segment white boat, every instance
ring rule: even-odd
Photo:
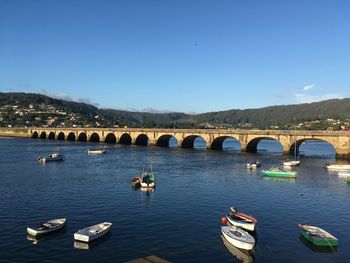
[[[231,254],[238,259],[239,262],[246,263],[254,263],[254,260],[250,252],[250,251],[243,250],[236,247],[229,243],[223,235],[221,235],[221,240],[222,238],[223,243]]]
[[[78,241],[89,242],[96,239],[101,237],[108,233],[111,228],[112,224],[113,223],[107,222],[102,222],[104,223],[97,224],[80,230],[75,233],[74,234],[74,239]]]
[[[140,182],[141,188],[154,188],[155,186],[155,180],[153,171],[151,165],[149,170],[143,170],[141,178],[141,184]]]
[[[329,170],[336,171],[350,171],[350,164],[339,165],[326,163],[324,167]]]
[[[89,154],[103,154],[107,152],[105,149],[88,149],[85,151]]]
[[[286,166],[299,166],[300,164],[300,160],[289,160],[291,161],[287,161],[283,162],[283,165]]]
[[[255,221],[251,219],[240,215],[240,213],[232,213],[234,212],[226,214],[226,217],[229,223],[234,226],[240,227],[249,231],[255,231],[256,223],[256,219]]]
[[[221,231],[226,240],[230,242],[229,243],[238,248],[246,250],[252,250],[255,244],[255,239],[249,233],[238,227],[232,226],[221,226]]]
[[[27,233],[33,236],[41,235],[56,231],[61,229],[64,228],[66,222],[66,218],[61,218],[59,219],[55,219],[47,221],[43,223],[41,223],[39,227],[27,227]]]
[[[47,157],[41,156],[37,158],[38,161],[43,163],[48,162],[59,161],[63,161],[65,158],[63,154],[60,154],[56,152],[53,153],[52,153]]]
[[[350,172],[338,172],[338,177],[341,178],[350,178]]]
[[[255,169],[261,166],[261,163],[258,161],[254,161],[247,163],[247,168],[251,169]]]

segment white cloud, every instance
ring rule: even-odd
[[[307,91],[311,89],[314,88],[314,84],[309,84],[311,85],[307,85],[302,88],[304,89],[302,90]]]

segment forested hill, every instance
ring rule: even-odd
[[[332,129],[337,130],[349,126],[348,120],[350,116],[350,99],[336,99],[306,104],[272,106],[258,109],[232,110],[193,115],[182,113],[160,113],[136,112],[108,109],[101,109],[89,104],[52,98],[41,94],[19,93],[0,93],[0,127],[10,126],[14,127],[33,126],[72,127],[145,127],[150,128],[154,127],[167,128],[240,128],[249,129],[253,128],[264,129],[290,129],[296,126],[300,129]]]

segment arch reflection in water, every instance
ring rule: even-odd
[[[231,254],[237,258],[240,262],[247,263],[251,263],[255,262],[254,258],[252,253],[250,253],[247,251],[239,249],[232,245],[221,235],[221,238],[224,244]]]
[[[95,247],[104,242],[111,236],[112,232],[113,231],[109,231],[107,234],[93,241],[88,243],[77,241],[74,242],[74,248],[79,249],[87,250],[95,248]]]

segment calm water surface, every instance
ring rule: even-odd
[[[226,143],[224,151],[207,151],[199,141],[196,149],[101,145],[109,151],[104,155],[88,155],[84,152],[91,144],[25,139],[13,139],[1,138],[0,143],[0,224],[2,232],[0,239],[0,262],[121,262],[154,254],[173,262],[350,262],[350,214],[349,209],[350,187],[334,173],[329,173],[322,168],[324,162],[335,162],[333,149],[328,145],[312,142],[301,146],[302,165],[294,169],[299,173],[296,180],[262,178],[259,171],[281,163],[283,159],[280,146],[269,142],[259,143],[259,154],[248,154],[239,152],[239,145]],[[220,219],[232,205],[258,219],[256,238],[258,242],[251,257],[222,241],[220,231]],[[299,222],[319,226],[335,235],[340,241],[337,251],[317,251],[302,239],[296,226]],[[39,240],[35,244],[27,239],[26,227],[48,219],[67,216],[68,222],[67,229]],[[79,229],[104,221],[113,222],[112,232],[107,236],[89,245],[74,243],[73,234]],[[130,179],[141,174],[144,163],[151,163],[156,176],[157,187],[154,192],[144,192],[131,189]],[[58,149],[66,155],[66,161],[59,163],[39,164],[35,159],[40,155],[46,155]],[[262,163],[262,168],[255,171],[246,170],[245,163],[257,157]]]

